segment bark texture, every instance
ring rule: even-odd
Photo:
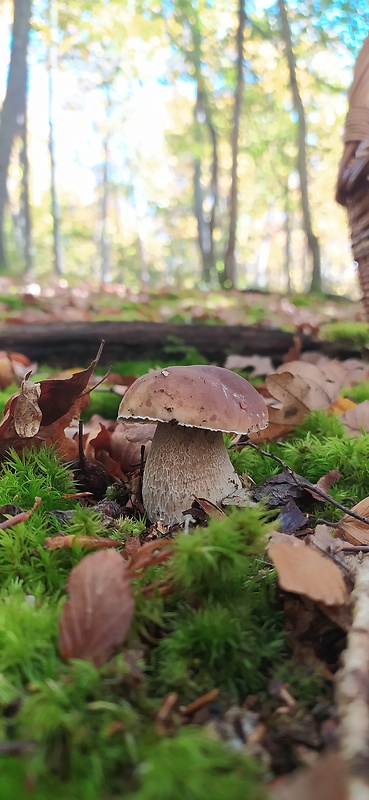
[[[349,107],[345,123],[344,139],[345,147],[339,167],[336,194],[336,201],[347,208],[350,229],[353,256],[358,265],[359,280],[363,294],[363,303],[366,315],[369,321],[369,188],[368,184],[369,170],[369,37],[365,40],[356,62],[353,82],[349,94]]]
[[[231,184],[229,202],[229,233],[227,246],[224,261],[224,273],[222,281],[223,285],[227,288],[232,288],[236,283],[236,245],[238,214],[238,167],[240,124],[244,82],[244,34],[246,17],[244,6],[244,0],[239,0],[238,15],[238,25],[236,38],[237,46],[237,77],[234,101],[234,114],[231,145],[232,147],[232,157]]]
[[[3,104],[0,120],[0,270],[6,268],[6,258],[4,238],[4,226],[5,210],[7,202],[7,179],[13,142],[16,135],[19,130],[20,120],[25,117],[27,86],[27,52],[29,36],[32,0],[14,0],[14,16],[12,34],[12,45],[6,95]]]
[[[97,323],[50,323],[26,325],[0,325],[0,349],[22,352],[33,360],[61,367],[81,366],[91,361],[95,356],[101,340],[105,340],[105,346],[99,363],[110,366],[115,360],[157,359],[159,364],[183,358],[183,345],[196,348],[211,362],[223,364],[228,354],[252,355],[257,354],[271,356],[278,365],[283,357],[296,343],[296,336],[292,333],[273,328],[265,329],[252,326],[235,326],[165,323],[134,322],[130,323],[105,321]],[[331,357],[349,357],[360,353],[359,349],[347,341],[322,342],[309,335],[302,335],[300,339],[303,351],[310,350],[320,351]],[[173,348],[173,340],[179,340],[178,355]],[[170,344],[170,358],[168,354],[168,344]]]
[[[298,151],[297,166],[300,182],[301,204],[305,232],[313,266],[310,290],[315,291],[321,291],[321,260],[319,240],[314,232],[312,222],[309,200],[306,146],[306,121],[304,108],[297,80],[296,69],[296,61],[293,49],[290,27],[286,7],[284,0],[278,0],[278,4],[282,35],[284,43],[289,72],[291,90],[294,108],[297,115],[298,124],[297,129],[297,147]]]

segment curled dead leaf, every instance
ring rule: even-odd
[[[361,434],[363,430],[367,432],[369,431],[369,401],[367,400],[363,402],[353,406],[342,414],[340,418],[344,426],[347,433],[352,436],[357,436]]]
[[[345,514],[339,522],[336,527],[340,533],[344,536],[347,541],[355,545],[369,545],[369,524],[354,518],[348,514]],[[366,497],[353,507],[351,510],[361,516],[369,519],[369,497]]]
[[[16,433],[21,437],[32,438],[38,433],[41,423],[42,417],[42,413],[38,403],[41,393],[40,383],[35,383],[29,380],[27,373],[21,384],[20,390],[14,405],[14,425]]]
[[[294,376],[290,372],[286,371],[279,374],[275,373],[267,377],[265,383],[267,389],[271,396],[280,402],[278,406],[273,405],[269,406],[269,425],[265,430],[250,436],[250,441],[257,442],[278,438],[291,431],[294,426],[302,421],[310,409],[305,405],[306,385],[305,381],[298,376]]]

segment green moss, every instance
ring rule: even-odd
[[[208,739],[205,731],[194,729],[179,730],[173,739],[160,738],[155,731],[155,717],[166,690],[178,689],[182,699],[195,697],[216,685],[235,696],[265,685],[269,664],[281,660],[284,649],[281,614],[274,605],[275,574],[261,560],[269,521],[264,509],[253,507],[233,511],[222,520],[212,520],[207,528],[178,534],[171,562],[148,569],[144,576],[134,581],[135,616],[126,646],[136,648],[141,681],[126,663],[123,650],[100,669],[85,661],[61,663],[57,644],[59,615],[70,570],[86,553],[76,546],[55,551],[44,548],[45,537],[59,530],[52,510],[75,508],[67,533],[90,535],[101,533],[99,518],[89,509],[80,508],[64,495],[74,489],[68,466],[61,464],[53,450],[26,450],[21,457],[12,452],[2,471],[1,502],[15,501],[28,510],[38,495],[43,501],[26,522],[2,531],[0,542],[0,741],[21,743],[21,754],[1,759],[1,783],[3,796],[39,800],[59,799],[118,800],[122,795],[137,800],[176,797],[178,791],[190,800],[204,797],[204,787],[219,798],[264,797],[260,773],[253,762]],[[113,535],[120,538],[144,531],[143,521],[122,519]],[[149,583],[164,579],[174,590],[169,596],[145,592]],[[183,776],[191,769],[191,777],[183,787]],[[158,775],[166,778],[158,784]]]
[[[369,344],[369,328],[368,323],[356,321],[349,322],[341,321],[323,324],[320,329],[320,338],[331,341],[344,340],[349,340],[353,345],[359,349],[361,349]]]
[[[317,702],[317,697],[320,700],[328,697],[331,692],[331,685],[324,675],[323,666],[318,662],[313,661],[303,664],[296,664],[289,659],[278,667],[275,673],[275,678],[280,681],[287,684],[290,691],[297,704],[306,708],[313,708]]]
[[[260,784],[260,772],[252,761],[225,747],[218,741],[211,740],[205,733],[194,728],[182,729],[176,738],[161,738],[148,752],[147,760],[140,767],[140,789],[130,796],[131,800],[173,800],[179,798],[183,800],[203,800],[207,797],[217,800],[228,798],[235,800],[263,800],[266,796],[266,792]]]
[[[290,440],[300,439],[305,437],[309,432],[322,440],[333,437],[337,437],[341,439],[345,436],[345,429],[338,415],[333,413],[329,414],[324,411],[317,410],[311,412],[306,416],[301,424],[296,426],[290,437]]]
[[[5,406],[9,398],[19,390],[19,385],[13,383],[4,389],[0,390],[0,419],[3,414]]]
[[[263,688],[267,679],[268,664],[281,658],[284,648],[281,626],[282,620],[274,601],[275,573],[265,566],[261,555],[265,548],[265,534],[271,528],[262,509],[253,506],[234,510],[222,520],[211,519],[208,529],[197,529],[191,535],[180,534],[174,543],[174,555],[169,567],[169,573],[177,589],[175,600],[176,612],[165,637],[160,642],[153,654],[153,669],[157,687],[177,690],[187,699],[216,686],[235,696]]]
[[[240,475],[244,474],[250,476],[256,484],[262,483],[270,477],[281,470],[277,463],[261,454],[257,451],[250,447],[246,446],[240,449],[235,449],[229,446],[229,440],[226,439],[226,444],[228,444],[228,451],[230,459],[236,471]],[[279,445],[273,442],[262,447],[266,452],[278,452]]]
[[[0,582],[3,587],[17,577],[23,581],[25,590],[33,594],[35,585],[41,586],[48,595],[61,590],[65,583],[71,568],[83,557],[83,550],[76,545],[72,548],[53,551],[44,549],[45,537],[58,531],[58,524],[51,511],[71,509],[76,506],[76,502],[64,496],[76,490],[68,466],[62,464],[53,449],[43,447],[37,451],[33,449],[25,450],[21,457],[13,452],[3,466],[0,484],[0,505],[16,502],[22,509],[27,510],[33,506],[36,497],[41,497],[41,504],[37,507],[28,520],[1,532],[0,561]],[[100,522],[92,523],[92,518],[89,512],[78,507],[73,525],[72,532],[77,534],[101,532]]]
[[[364,402],[365,400],[369,400],[369,381],[362,381],[364,382],[355,385],[351,387],[342,387],[341,393],[343,396],[348,397],[355,402],[358,403]]]
[[[121,398],[114,390],[107,388],[100,388],[90,393],[90,400],[88,406],[81,412],[81,419],[85,421],[89,420],[95,413],[107,420],[114,420],[116,419]]]

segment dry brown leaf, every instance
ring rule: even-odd
[[[226,360],[225,367],[231,370],[239,369],[240,370],[246,370],[250,369],[253,376],[265,376],[273,372],[274,370],[273,364],[269,356],[252,355],[248,356],[238,355],[229,355]]]
[[[313,534],[310,537],[310,542],[319,550],[330,555],[338,553],[342,548],[342,541],[333,536],[333,531],[327,524],[318,524],[315,529]]]
[[[345,412],[357,406],[358,405],[347,397],[338,396],[334,402],[330,406],[328,410],[330,413],[334,413],[338,415],[342,415]]]
[[[28,375],[26,375],[21,384],[19,392],[14,404],[14,410],[13,414],[14,420],[14,427],[17,434],[22,437],[31,438],[35,436],[38,432],[42,421],[42,413],[38,403],[41,393],[40,383],[34,383],[28,379]]]
[[[348,800],[348,795],[346,783],[346,772],[342,756],[335,752],[331,752],[320,755],[312,768],[300,770],[292,776],[288,776],[281,781],[276,788],[269,791],[269,800]]]
[[[369,431],[369,400],[365,400],[365,401],[346,411],[341,415],[340,419],[344,426],[347,433],[352,436],[360,435],[363,430],[367,432]]]
[[[347,597],[347,590],[339,567],[333,562],[313,548],[295,537],[279,534],[278,538],[274,536],[268,547],[268,553],[277,570],[279,585],[286,591],[299,594],[326,605],[343,605]]]
[[[332,469],[327,473],[320,478],[314,486],[318,489],[322,490],[323,492],[327,493],[331,487],[340,477],[340,473],[336,469]],[[318,501],[325,502],[324,498],[316,492],[311,488],[304,487],[306,491]]]
[[[61,655],[64,660],[75,658],[91,660],[96,666],[100,666],[111,657],[114,648],[123,641],[130,628],[134,607],[126,563],[120,554],[114,550],[104,550],[87,555],[71,572],[68,582],[69,599],[65,602],[59,622],[59,647]]]
[[[369,524],[367,524],[350,516],[349,514],[345,514],[339,522],[336,527],[349,543],[356,545],[369,545]],[[353,507],[351,510],[362,517],[369,518],[369,497],[366,497]]]
[[[267,390],[274,398],[280,402],[279,408],[273,405],[269,406],[269,425],[265,430],[250,436],[250,440],[256,442],[277,438],[291,431],[295,425],[301,422],[307,414],[309,410],[304,401],[304,397],[306,393],[306,384],[303,379],[286,371],[280,374],[275,373],[267,377],[265,383]]]
[[[302,361],[292,361],[277,368],[277,374],[288,372],[296,377],[300,377],[305,383],[305,392],[303,398],[304,404],[311,410],[319,410],[327,408],[334,401],[338,394],[342,383],[332,374],[328,373],[326,368],[323,370],[316,365]]]
[[[171,555],[173,548],[173,542],[166,539],[162,539],[145,543],[138,551],[134,552],[128,566],[128,573],[130,577],[137,577],[137,575],[145,572],[149,567],[167,561]]]

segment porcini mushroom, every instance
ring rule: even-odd
[[[268,412],[264,400],[249,382],[237,374],[225,368],[209,365],[175,366],[151,372],[137,379],[128,389],[121,402],[118,413],[118,420],[154,421],[158,422],[144,471],[142,492],[144,506],[150,521],[163,520],[165,526],[183,522],[183,512],[191,507],[194,495],[208,499],[215,504],[244,491],[239,478],[230,461],[224,442],[222,432],[250,434],[266,427],[268,423]]]

